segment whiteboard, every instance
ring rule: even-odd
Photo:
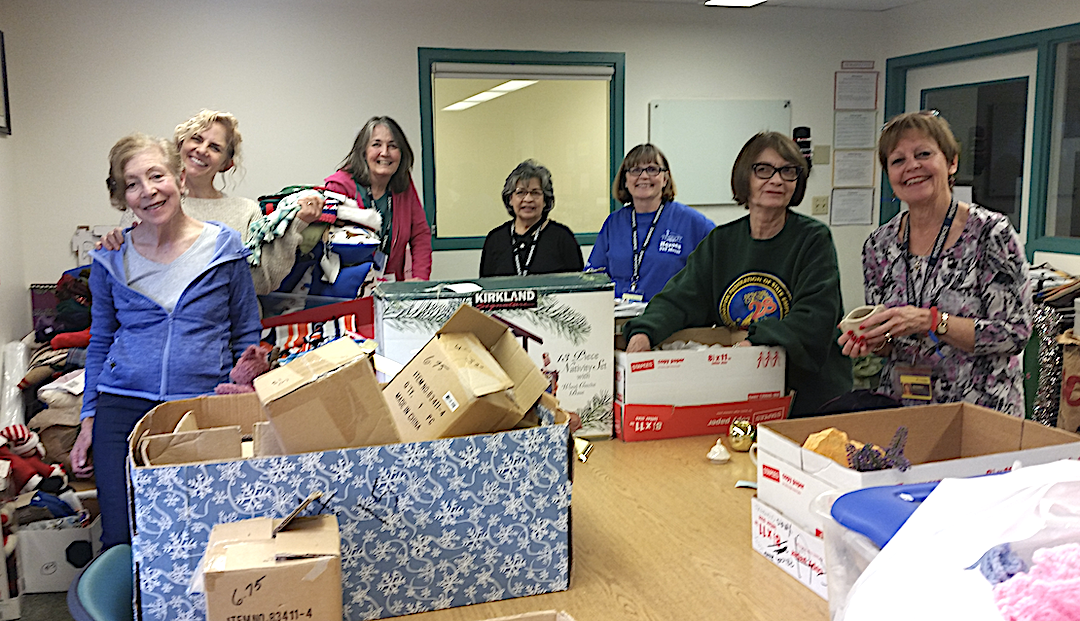
[[[689,205],[708,205],[733,204],[730,181],[733,164],[743,145],[755,134],[762,131],[776,131],[791,136],[791,108],[789,100],[736,100],[688,99],[684,100],[654,100],[649,103],[649,140],[667,156],[677,191],[676,200]]]

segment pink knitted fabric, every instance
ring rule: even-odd
[[[994,587],[995,602],[1006,621],[1080,621],[1080,543],[1071,543],[1052,548],[1042,549],[1034,552],[1032,568],[1026,573],[1020,573]]]

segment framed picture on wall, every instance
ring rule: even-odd
[[[10,108],[8,94],[6,63],[6,57],[4,47],[4,39],[3,32],[0,30],[0,95],[2,95],[2,105],[0,105],[0,133],[11,135]]]

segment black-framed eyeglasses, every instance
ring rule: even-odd
[[[798,166],[791,165],[779,167],[775,167],[767,163],[755,163],[752,167],[755,176],[760,179],[767,180],[771,179],[776,173],[780,173],[780,178],[785,181],[795,181],[799,178],[800,170]]]
[[[668,170],[667,168],[655,166],[649,166],[645,167],[635,167],[627,170],[627,175],[637,177],[646,174],[651,177],[657,176],[659,174]]]

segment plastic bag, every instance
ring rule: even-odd
[[[989,550],[1006,543],[1030,565],[1035,551],[1068,542],[1080,542],[1080,461],[1064,460],[1043,465],[1021,468],[1004,474],[966,479],[947,479],[941,482],[866,569],[850,591],[843,614],[837,619],[886,621],[892,619],[999,621],[1005,618],[995,602],[994,586],[980,571],[980,562]]]
[[[5,345],[3,351],[2,376],[2,395],[0,395],[0,429],[12,425],[25,423],[25,414],[21,391],[18,385],[27,372],[29,364],[29,348],[18,340]]]

